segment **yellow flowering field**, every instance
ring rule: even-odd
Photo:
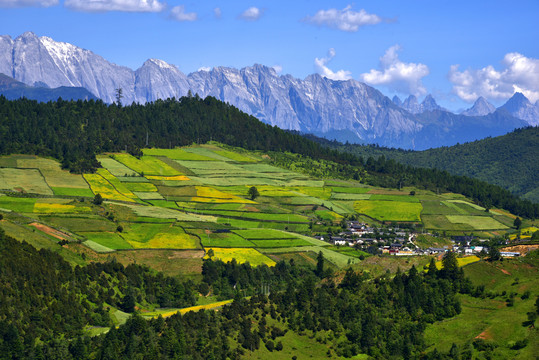
[[[128,241],[135,249],[139,248],[154,249],[198,249],[201,247],[197,238],[185,233],[182,228],[174,227],[169,232],[159,233],[146,242]]]
[[[154,157],[150,156],[143,156],[139,159],[129,154],[120,153],[118,154],[113,154],[112,158],[120,162],[129,168],[139,173],[143,173],[146,175],[173,176],[182,175],[180,172],[169,165],[158,159]]]
[[[137,198],[128,188],[113,175],[107,170],[103,168],[101,168],[96,171],[100,175],[106,180],[121,194],[130,198],[135,199]]]
[[[276,262],[254,249],[250,248],[207,248],[206,253],[211,249],[213,249],[214,254],[213,258],[218,259],[226,263],[235,259],[238,263],[242,263],[249,262],[252,266],[256,266],[260,265],[265,264],[269,266],[275,266]],[[208,258],[207,254],[204,258]]]
[[[101,194],[102,197],[106,199],[133,202],[135,201],[133,199],[121,194],[105,179],[101,175],[97,174],[83,174],[84,177],[89,184],[91,189],[94,194]]]
[[[473,256],[469,256],[458,258],[457,259],[458,266],[460,267],[476,262],[480,260],[478,256],[472,255]],[[442,269],[442,261],[437,261],[436,264],[437,269],[440,270]]]
[[[89,213],[92,211],[90,207],[82,206],[78,206],[66,204],[54,203],[45,203],[35,202],[33,212],[36,213],[42,213],[40,214],[47,213]]]

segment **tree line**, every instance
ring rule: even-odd
[[[323,160],[328,164],[326,174],[361,180],[375,186],[394,187],[410,185],[433,190],[458,192],[468,196],[487,207],[492,206],[501,207],[525,218],[537,218],[539,214],[539,205],[521,199],[500,187],[477,180],[434,169],[424,169],[403,165],[385,157],[367,158],[325,147],[296,133],[286,131],[266,124],[228,104],[211,97],[202,99],[197,96],[167,99],[145,104],[133,104],[128,106],[108,105],[101,101],[67,101],[61,100],[45,103],[24,99],[11,101],[0,95],[0,154],[25,153],[54,157],[60,160],[64,168],[74,172],[93,172],[99,165],[95,155],[104,152],[127,151],[137,156],[142,154],[141,149],[145,147],[168,148],[206,142],[212,140],[250,150],[260,150],[274,153],[276,158],[285,152],[316,161]],[[279,166],[289,166],[293,158],[280,156]]]

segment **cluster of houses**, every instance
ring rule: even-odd
[[[461,253],[465,255],[477,255],[480,253],[488,253],[489,250],[487,246],[479,245],[474,245],[471,243],[483,243],[489,241],[470,236],[454,236],[452,240],[453,245],[440,248],[431,247],[426,249],[422,249],[413,242],[417,235],[415,232],[411,232],[390,228],[384,231],[370,227],[366,224],[358,221],[346,221],[346,230],[339,233],[338,236],[330,236],[326,239],[320,235],[316,238],[327,241],[338,246],[349,246],[358,248],[377,247],[377,253],[386,254],[397,256],[410,256],[433,255],[443,254],[448,251],[452,251]],[[513,257],[521,255],[517,252],[500,252],[501,256],[506,257]],[[381,238],[386,234],[391,234],[391,244]]]

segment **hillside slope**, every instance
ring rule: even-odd
[[[374,146],[344,145],[340,146],[333,143],[326,142],[329,146],[361,156],[365,158],[384,156],[402,163],[417,167],[437,168],[455,174],[476,178],[505,188],[517,195],[534,202],[539,202],[539,181],[537,177],[539,173],[539,127],[529,127],[528,128],[518,129],[506,135],[448,147],[444,147],[417,152],[386,148]]]

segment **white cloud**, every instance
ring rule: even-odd
[[[281,65],[276,65],[272,66],[272,67],[278,75],[279,74],[281,73],[283,69]]]
[[[217,6],[214,10],[214,16],[219,19],[222,17],[222,10],[218,7]]]
[[[239,18],[250,21],[255,21],[259,19],[263,14],[264,11],[256,7],[250,7],[241,14],[240,14]]]
[[[333,72],[332,70],[327,67],[327,64],[334,58],[336,54],[335,50],[332,48],[329,49],[327,57],[323,58],[315,58],[315,62],[314,60],[316,70],[319,74],[327,78],[334,80],[348,80],[352,78],[350,71],[344,70],[338,70],[337,72]]]
[[[380,59],[380,70],[371,69],[368,73],[364,73],[360,75],[360,79],[364,82],[373,85],[382,85],[386,86],[390,89],[405,94],[413,94],[417,96],[425,95],[426,91],[421,81],[421,79],[429,74],[429,69],[427,65],[419,63],[404,63],[398,57],[398,51],[401,49],[399,45],[394,45],[388,49],[384,55]]]
[[[87,12],[105,12],[109,11],[132,12],[160,12],[164,10],[167,5],[157,0],[66,0],[64,3],[65,6],[73,10]]]
[[[352,10],[352,6],[349,5],[341,10],[336,9],[320,10],[313,16],[307,16],[304,21],[320,26],[326,26],[348,32],[354,32],[358,31],[360,27],[367,25],[376,25],[384,20],[376,14],[369,14],[363,9],[356,11]]]
[[[493,100],[505,100],[509,98],[516,92],[522,92],[530,101],[535,102],[539,100],[539,59],[528,58],[516,52],[506,54],[502,62],[504,69],[497,71],[491,64],[479,70],[471,69],[459,71],[459,65],[452,65],[448,75],[449,79],[453,84],[453,91],[462,99],[469,102],[473,102],[480,96]]]
[[[0,0],[0,7],[14,8],[19,7],[47,7],[54,6],[59,4],[59,0]]]
[[[211,67],[203,67],[205,66],[201,67],[197,70],[200,71],[210,72],[212,69]]]
[[[183,22],[184,21],[193,21],[197,20],[197,15],[195,12],[187,13],[185,11],[185,7],[182,5],[178,6],[176,6],[171,9],[170,16],[172,19]]]

